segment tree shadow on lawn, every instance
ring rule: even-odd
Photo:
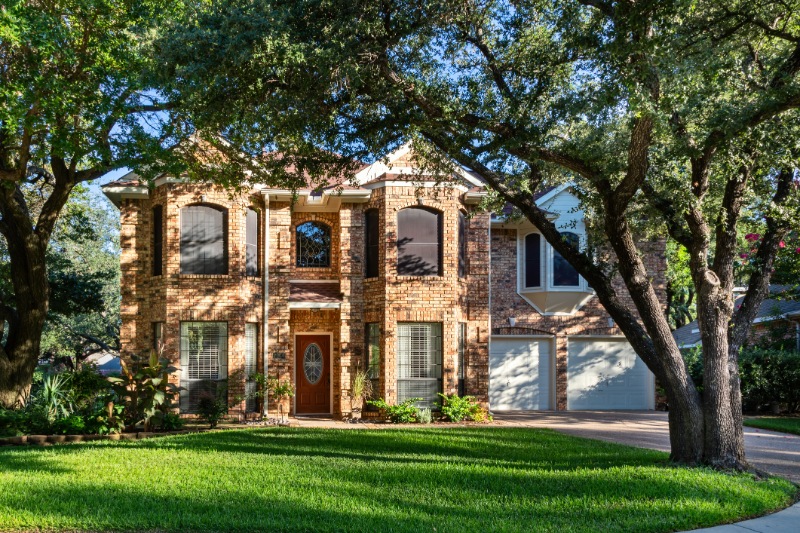
[[[722,492],[714,483],[692,488],[690,479],[676,479],[653,472],[624,473],[615,468],[589,476],[577,472],[539,471],[526,476],[499,472],[442,471],[437,465],[423,465],[398,471],[392,479],[380,468],[371,476],[348,469],[333,469],[320,477],[282,486],[273,481],[245,479],[232,486],[229,477],[237,474],[224,469],[232,465],[222,465],[216,479],[206,479],[207,490],[187,491],[179,479],[193,469],[188,463],[183,471],[167,473],[157,490],[137,484],[136,476],[125,482],[100,477],[74,485],[49,476],[46,481],[39,476],[19,480],[25,490],[0,482],[0,516],[5,527],[53,529],[191,531],[483,531],[495,530],[516,531],[546,530],[593,531],[612,529],[618,531],[671,531],[715,524],[732,516],[728,503],[737,507],[738,515],[762,511],[764,505],[749,491]],[[145,471],[139,474],[145,477],[153,475]]]
[[[666,453],[569,436],[549,430],[483,428],[350,430],[306,429],[284,429],[270,428],[247,431],[236,430],[149,441],[121,445],[187,450],[262,454],[266,455],[335,458],[369,461],[387,461],[405,463],[440,463],[444,461],[479,463],[529,468],[535,466],[563,469],[577,469],[630,465],[635,453],[635,464],[667,464],[668,458]]]

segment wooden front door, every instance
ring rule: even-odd
[[[330,414],[330,335],[296,335],[296,414]]]

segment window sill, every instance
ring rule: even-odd
[[[178,279],[227,279],[232,278],[231,274],[177,274]]]
[[[397,275],[395,279],[402,281],[416,281],[439,280],[443,280],[445,276],[437,275],[414,276],[406,275]]]

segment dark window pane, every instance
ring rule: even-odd
[[[533,233],[525,236],[525,288],[541,287],[541,235]]]
[[[331,228],[323,223],[315,222],[307,222],[297,226],[296,233],[296,251],[297,255],[296,264],[299,267],[330,267],[330,261],[331,233]]]
[[[155,206],[152,211],[153,221],[153,258],[152,272],[153,276],[158,276],[162,275],[163,254],[163,210],[162,206]]]
[[[224,210],[202,205],[186,206],[181,211],[181,239],[180,243],[181,257],[181,274],[227,274],[227,247],[226,214]]]
[[[379,213],[377,209],[371,209],[365,212],[365,277],[369,278],[378,276],[379,272],[379,234]]]
[[[257,276],[259,272],[258,269],[258,235],[259,219],[258,212],[252,209],[248,209],[246,215],[246,276]]]
[[[467,243],[468,239],[466,214],[459,212],[458,227],[458,235],[459,241],[458,246],[458,276],[462,278],[467,275]]]
[[[397,271],[399,275],[427,276],[432,275],[441,275],[441,213],[421,208],[405,208],[398,213],[398,260]]]
[[[579,276],[576,270],[562,257],[560,253],[554,250],[553,253],[553,286],[579,286]],[[575,248],[579,248],[579,236],[570,232],[561,233],[563,239]]]

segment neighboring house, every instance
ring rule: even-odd
[[[102,188],[121,212],[122,330],[123,356],[148,351],[159,343],[180,369],[181,412],[192,413],[208,385],[228,378],[229,399],[240,397],[254,386],[245,377],[257,370],[295,383],[294,413],[346,415],[350,410],[348,392],[354,371],[365,368],[372,377],[376,395],[393,403],[420,396],[428,405],[438,400],[437,393],[472,395],[493,409],[549,409],[654,408],[654,381],[584,282],[537,234],[532,225],[493,217],[477,208],[485,193],[480,177],[463,170],[444,184],[418,170],[407,147],[391,154],[388,165],[381,162],[360,169],[353,184],[332,180],[326,189],[287,191],[256,185],[242,192],[162,176],[151,189],[131,174]],[[569,187],[560,187],[537,199],[565,229],[565,238],[586,241],[582,217]],[[647,258],[660,280],[665,268],[664,243],[659,240]],[[240,413],[257,409],[256,402],[241,402],[233,408]]]
[[[770,345],[778,343],[796,350],[800,352],[800,291],[795,287],[784,285],[771,285],[770,290],[770,297],[763,301],[755,318],[748,339],[748,345]],[[693,348],[702,344],[697,319],[674,331],[673,335],[680,348]],[[736,307],[740,305],[746,289],[737,289]]]

